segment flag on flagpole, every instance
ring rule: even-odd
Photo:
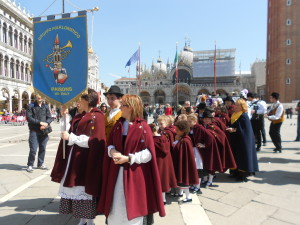
[[[133,64],[139,60],[139,50],[137,50],[128,61],[126,65],[125,64],[125,69],[128,65],[129,67],[132,63]]]
[[[176,46],[176,52],[174,60],[175,68],[176,79],[177,91],[178,89],[178,57],[177,48],[177,44]]]

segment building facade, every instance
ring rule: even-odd
[[[267,47],[266,82],[266,93],[268,97],[273,92],[278,92],[281,96],[280,98],[282,102],[289,102],[297,100],[300,100],[300,90],[299,86],[300,80],[300,25],[300,2],[296,0],[268,0],[268,16]]]
[[[5,0],[0,0],[0,75],[0,111],[5,109],[11,112],[14,111],[20,111],[24,105],[29,104],[33,91],[30,87],[31,81],[31,68],[32,58],[31,60],[33,45],[33,27],[32,23],[29,19],[30,15],[28,11],[24,8],[22,9],[20,5],[16,5],[15,1]]]
[[[115,80],[115,84],[119,86],[125,94],[135,94],[140,95],[143,100],[144,104],[148,104],[152,105],[157,104],[166,104],[168,103],[173,105],[182,104],[186,101],[191,101],[192,104],[195,104],[198,96],[202,94],[212,94],[214,91],[214,50],[200,51],[193,51],[187,43],[179,54],[178,59],[178,88],[176,84],[176,74],[175,65],[170,63],[169,60],[165,65],[159,57],[156,63],[152,62],[152,66],[148,69],[145,65],[141,66],[140,77],[140,81],[136,78],[125,78],[125,77]],[[235,74],[235,49],[218,49],[216,52],[216,73],[217,77],[216,86],[216,93],[221,96],[234,93],[238,95],[245,85],[249,85],[249,80],[245,79],[252,75],[250,73],[244,74]]]

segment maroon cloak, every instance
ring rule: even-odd
[[[196,168],[195,159],[192,142],[189,136],[185,135],[178,141],[173,150],[172,155],[175,173],[178,185],[179,184],[187,185],[198,184],[199,182],[198,173]]]
[[[88,113],[79,114],[74,117],[71,122],[71,126],[69,132],[71,132],[78,136],[81,135],[85,135],[89,136],[88,144],[89,148],[83,148],[74,144],[67,175],[63,186],[68,187],[81,186],[85,186],[85,192],[94,196],[100,196],[102,180],[102,162],[106,146],[105,135],[104,115],[99,109],[95,107]],[[51,175],[52,181],[60,183],[64,175],[72,146],[67,146],[67,140],[65,149],[66,151],[65,159],[63,159],[63,142],[61,139],[58,149],[53,169]]]
[[[201,125],[197,124],[193,126],[193,134],[194,146],[195,146],[200,143],[205,145],[205,148],[198,148],[199,151],[201,155],[203,162],[203,168],[210,173],[214,173],[216,171],[222,172],[223,168],[221,158],[218,150],[218,146],[214,136],[207,130]]]
[[[215,138],[218,145],[218,148],[220,155],[223,168],[223,172],[224,172],[228,169],[236,168],[236,163],[232,151],[229,140],[227,138],[226,134],[218,127],[212,124],[210,124],[206,126],[206,128]]]
[[[151,130],[145,120],[141,119],[137,119],[130,125],[124,147],[122,143],[123,123],[125,119],[121,117],[116,123],[113,128],[107,145],[113,145],[124,155],[133,154],[147,148],[151,153],[152,158],[149,162],[140,164],[135,163],[131,165],[127,163],[121,165],[124,166],[124,193],[126,201],[127,214],[128,220],[154,213],[158,211],[160,216],[165,216],[165,211],[163,202],[161,184],[156,159],[155,149]],[[102,193],[97,208],[98,211],[104,213],[107,217],[110,212],[113,200],[113,196],[116,182],[120,167],[120,165],[114,163],[106,151],[104,156],[103,167],[103,180]]]
[[[175,140],[176,133],[175,129],[176,128],[172,125],[167,127],[160,133],[166,136],[169,141],[170,147],[170,151],[172,152],[174,147],[173,144],[173,143]]]
[[[220,120],[220,121],[224,123],[226,127],[228,127],[230,123],[230,119],[228,115],[229,114],[222,112],[224,113],[216,113],[215,117],[219,118]]]
[[[160,174],[160,178],[163,192],[167,192],[169,191],[171,187],[177,187],[177,184],[174,169],[172,158],[170,151],[170,145],[168,139],[163,135],[161,136],[155,136],[153,137],[154,141],[157,162],[159,174]]]
[[[226,132],[227,126],[223,123],[221,119],[217,117],[213,117],[215,118],[212,118],[212,123],[217,126],[224,132]]]

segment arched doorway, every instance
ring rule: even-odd
[[[1,93],[3,97],[3,98],[0,102],[0,109],[2,112],[4,108],[7,112],[9,109],[9,91],[5,88],[4,87],[1,91]]]
[[[211,93],[206,89],[202,89],[198,91],[198,95],[200,95],[204,94],[208,95]]]
[[[227,92],[226,91],[222,89],[217,89],[219,90],[216,90],[217,95],[222,96],[226,96]]]
[[[190,93],[190,89],[186,86],[179,86],[178,89],[178,104],[183,105],[185,101],[189,101],[191,100],[190,97],[191,99]],[[173,102],[176,106],[177,102],[177,91],[176,86],[173,91],[173,97],[174,95]]]
[[[155,103],[156,104],[164,104],[165,102],[166,95],[164,91],[162,90],[156,90],[154,94],[155,100],[154,99]]]
[[[26,110],[28,103],[29,105],[29,96],[27,92],[25,90],[22,94],[22,108],[25,108]]]
[[[140,94],[140,96],[143,102],[143,104],[147,104],[150,105],[151,103],[151,97],[149,93],[150,92],[144,91],[143,90]]]
[[[190,84],[191,79],[191,75],[189,71],[185,69],[179,69],[178,72],[178,83],[185,83]],[[176,84],[176,71],[174,71],[173,78],[173,84]]]
[[[13,91],[12,100],[12,111],[14,112],[18,112],[19,110],[19,101],[20,95],[18,91],[16,90]]]

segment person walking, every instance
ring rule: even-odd
[[[38,169],[47,170],[47,168],[44,164],[44,160],[46,152],[46,147],[48,140],[48,133],[52,131],[50,125],[52,121],[51,115],[50,111],[49,106],[44,103],[42,98],[38,93],[36,96],[36,101],[32,104],[27,106],[26,114],[29,130],[29,146],[30,150],[28,158],[27,167],[27,172],[33,172],[33,167],[37,150],[39,147],[38,156],[38,160],[37,167]]]
[[[273,103],[267,113],[267,118],[271,121],[269,133],[272,141],[275,147],[274,152],[275,153],[279,152],[280,153],[282,152],[281,137],[280,131],[282,123],[284,120],[284,110],[283,105],[279,102],[279,98],[280,94],[279,93],[273,92],[270,97],[270,101]]]
[[[295,107],[295,112],[296,110],[298,115],[297,118],[297,136],[295,140],[296,141],[300,141],[300,101],[299,101],[296,108]]]

